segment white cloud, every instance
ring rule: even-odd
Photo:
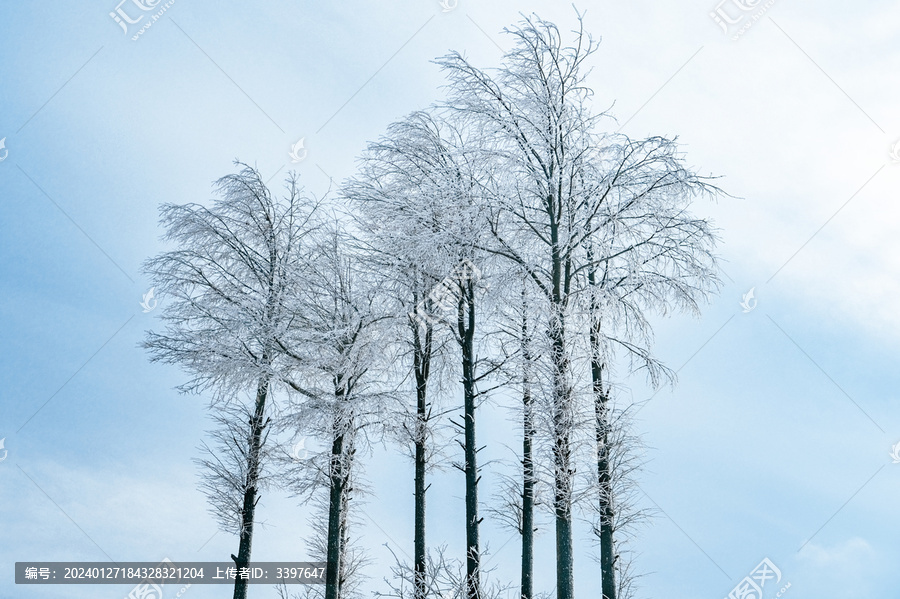
[[[874,595],[873,582],[887,564],[880,564],[878,553],[864,538],[853,537],[831,545],[810,543],[801,550],[798,562],[799,570],[787,577],[796,582],[797,590],[804,589],[804,596],[825,596],[842,597],[846,599],[864,599]]]

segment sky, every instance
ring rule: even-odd
[[[456,49],[481,67],[496,66],[511,40],[501,30],[531,11],[571,30],[575,12],[567,3],[458,0],[320,3],[294,0],[251,3],[174,0],[155,21],[130,0],[117,7],[140,22],[124,30],[112,17],[117,2],[3,3],[0,7],[0,434],[0,598],[119,598],[128,586],[14,586],[14,561],[227,560],[238,542],[217,528],[197,487],[196,450],[208,426],[202,397],[180,395],[174,388],[186,378],[177,368],[151,363],[138,344],[164,307],[145,313],[139,303],[149,288],[140,264],[163,248],[156,216],[162,202],[207,202],[214,180],[232,171],[235,158],[256,166],[276,190],[292,167],[310,191],[322,195],[354,172],[356,156],[392,122],[441,98],[443,77],[431,60]],[[670,2],[579,1],[587,29],[601,42],[592,62],[593,105],[618,119],[609,125],[633,137],[677,135],[690,166],[713,176],[730,195],[694,208],[718,226],[724,286],[699,318],[683,315],[655,319],[656,354],[679,373],[677,386],[654,391],[640,378],[621,378],[623,400],[648,401],[635,422],[647,448],[639,484],[641,503],[656,513],[634,539],[641,597],[722,599],[766,557],[782,574],[763,595],[807,599],[834,595],[848,599],[895,596],[899,584],[900,468],[900,377],[895,361],[900,349],[900,237],[897,232],[900,173],[900,4],[734,0]],[[376,449],[365,465],[374,494],[359,510],[361,540],[375,558],[367,588],[382,591],[391,553],[412,553],[412,467],[390,447]],[[309,510],[284,494],[270,491],[259,504],[264,525],[254,539],[254,560],[306,560]],[[462,552],[462,476],[447,473],[429,491],[429,543]],[[495,579],[516,580],[517,542],[488,519],[484,529]],[[576,589],[579,597],[598,596],[598,574],[585,524],[577,526]],[[508,423],[502,410],[486,410],[482,425],[490,459],[502,457]],[[536,589],[553,591],[552,529],[538,535]],[[194,586],[184,593],[191,598],[223,596],[224,587]],[[305,159],[293,165],[288,152],[302,139]],[[274,597],[270,587],[252,587],[252,597]],[[489,503],[492,471],[488,467],[483,498]]]

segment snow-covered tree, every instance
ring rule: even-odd
[[[328,489],[327,530],[325,537],[326,584],[324,598],[331,599],[350,596],[346,584],[352,573],[348,567],[348,510],[354,494],[359,488],[359,451],[367,445],[363,434],[383,400],[381,376],[389,357],[384,355],[381,328],[384,316],[377,284],[348,241],[348,235],[340,221],[329,219],[321,222],[302,255],[295,256],[298,279],[288,298],[292,317],[291,326],[275,339],[275,346],[290,361],[283,379],[297,397],[284,421],[284,426],[292,427],[297,437],[315,437],[327,446],[324,451],[288,469],[289,484],[301,495],[315,494],[321,489]]]
[[[686,212],[691,198],[716,191],[707,181],[686,168],[674,142],[660,137],[638,142],[598,133],[603,114],[592,114],[585,62],[598,46],[585,31],[580,16],[572,43],[565,43],[556,25],[532,16],[507,31],[515,41],[499,69],[485,72],[456,53],[439,60],[450,80],[448,107],[481,136],[480,149],[485,160],[496,164],[496,177],[484,183],[489,199],[491,239],[483,249],[503,259],[529,279],[543,299],[546,317],[541,326],[546,339],[551,395],[548,423],[552,443],[557,562],[557,591],[559,599],[573,598],[572,506],[574,487],[573,440],[579,429],[577,381],[572,362],[578,359],[580,335],[588,334],[595,413],[600,497],[611,498],[609,463],[603,445],[609,436],[604,371],[611,357],[605,349],[610,341],[618,344],[626,359],[648,369],[655,384],[662,369],[649,352],[649,327],[643,310],[693,306],[715,285],[711,232],[708,223]],[[616,599],[611,529],[606,525],[600,538],[604,595]],[[601,498],[603,519],[612,521],[612,500]],[[588,321],[587,332],[578,323]]]
[[[382,279],[385,294],[390,303],[386,311],[392,318],[390,340],[400,346],[400,359],[396,373],[400,383],[399,424],[391,431],[410,452],[414,465],[414,547],[415,599],[424,599],[426,591],[426,510],[427,474],[432,468],[436,449],[433,445],[436,417],[434,396],[442,385],[440,367],[445,364],[447,331],[433,318],[434,306],[429,296],[447,267],[446,258],[437,249],[445,245],[443,214],[445,207],[428,191],[434,187],[424,182],[435,176],[427,138],[423,139],[422,127],[430,119],[425,113],[416,113],[402,121],[392,124],[382,139],[369,145],[363,157],[360,172],[343,186],[343,192],[360,215],[358,220],[367,261]],[[409,380],[412,384],[414,402],[403,401]]]
[[[610,417],[611,369],[617,356],[628,363],[628,370],[645,370],[653,387],[673,375],[651,355],[652,329],[648,321],[649,314],[683,310],[698,313],[700,304],[719,285],[714,251],[715,239],[710,222],[689,212],[694,198],[715,196],[719,189],[687,167],[675,141],[658,136],[635,142],[622,134],[600,137],[600,151],[593,157],[591,176],[598,182],[584,206],[583,220],[585,232],[583,264],[589,291],[582,300],[587,316],[596,449],[597,530],[599,539],[603,597],[616,599],[618,595],[615,535],[617,524],[631,519],[617,513],[614,481],[618,478],[624,484],[633,463],[628,454],[630,436],[614,428],[614,419],[623,422],[626,412]]]
[[[580,208],[590,194],[592,181],[585,176],[593,146],[591,131],[594,119],[585,104],[590,91],[585,87],[582,64],[595,48],[589,37],[580,30],[573,45],[565,47],[555,24],[530,17],[508,32],[515,38],[515,45],[504,57],[502,67],[495,72],[480,70],[456,52],[439,60],[449,79],[449,106],[483,135],[481,144],[487,160],[494,162],[503,180],[489,200],[491,241],[485,249],[504,259],[530,279],[543,296],[545,317],[540,326],[548,339],[552,384],[552,427],[554,495],[557,565],[557,596],[561,599],[573,599],[574,588],[572,512],[573,474],[571,437],[575,426],[570,347],[567,320],[577,288],[577,258],[585,234],[579,220]]]
[[[176,247],[148,261],[145,268],[159,292],[169,298],[163,316],[164,332],[149,332],[143,344],[154,360],[179,365],[192,377],[179,389],[191,392],[211,392],[215,417],[220,424],[215,433],[216,447],[202,463],[206,468],[203,487],[209,495],[211,508],[224,529],[239,534],[238,554],[232,556],[237,568],[245,566],[250,560],[255,512],[263,479],[266,433],[274,388],[278,385],[279,372],[284,364],[274,342],[290,325],[292,315],[284,299],[293,286],[291,262],[308,231],[309,219],[315,208],[293,177],[288,179],[284,198],[271,195],[257,170],[241,163],[239,172],[218,179],[215,188],[219,196],[209,208],[198,204],[165,204],[161,210],[161,222],[166,231],[164,239]],[[234,599],[243,599],[247,593],[247,580],[236,579]]]
[[[479,200],[481,169],[475,160],[464,131],[434,111],[420,111],[391,126],[382,140],[369,146],[361,175],[347,184],[345,192],[356,201],[371,227],[384,237],[376,242],[377,260],[390,255],[393,265],[387,270],[401,273],[402,297],[411,304],[405,304],[417,391],[417,404],[415,436],[416,489],[414,566],[419,580],[417,597],[423,597],[426,550],[424,533],[426,448],[431,412],[424,392],[437,337],[449,333],[459,347],[463,390],[462,439],[463,459],[459,466],[465,477],[467,573],[471,597],[479,597],[480,582],[479,567],[480,560],[478,484],[479,474],[476,439],[476,408],[482,396],[477,385],[487,372],[480,372],[476,353],[478,304],[481,254],[477,245],[484,232],[484,220]],[[387,275],[396,283],[398,277]]]
[[[521,432],[521,452],[510,449],[516,456],[513,474],[506,467],[495,474],[498,480],[494,501],[488,510],[492,517],[504,527],[516,531],[521,537],[520,597],[530,598],[534,595],[534,564],[535,536],[538,530],[538,508],[542,506],[545,482],[540,475],[539,452],[541,444],[537,426],[537,417],[543,398],[548,394],[544,381],[547,375],[546,362],[546,345],[544,337],[537,329],[544,323],[540,315],[543,304],[542,298],[528,277],[518,269],[497,270],[492,280],[496,306],[491,325],[498,331],[494,361],[499,366],[498,379],[514,398],[509,407],[514,421]]]

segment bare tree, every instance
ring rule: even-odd
[[[587,306],[595,435],[601,576],[604,599],[617,599],[615,524],[628,518],[617,518],[614,478],[627,478],[627,473],[615,473],[614,463],[624,469],[627,437],[614,430],[609,408],[611,387],[608,375],[617,350],[629,361],[630,368],[645,370],[653,386],[659,385],[661,376],[674,381],[672,373],[651,356],[652,332],[646,313],[684,310],[699,313],[699,304],[718,286],[714,250],[715,240],[709,221],[694,217],[689,210],[693,199],[699,196],[713,197],[720,190],[686,166],[675,141],[658,136],[634,142],[623,135],[603,137],[602,150],[594,157],[591,175],[599,181],[585,205],[584,263],[588,286]],[[615,436],[619,444],[610,442]]]
[[[369,147],[366,178],[350,183],[348,193],[368,204],[368,211],[378,211],[383,219],[385,208],[398,223],[410,223],[416,238],[406,246],[413,248],[405,259],[419,260],[416,266],[405,264],[407,272],[430,275],[423,279],[433,283],[426,289],[417,283],[413,295],[418,300],[411,310],[410,323],[418,374],[417,385],[423,381],[426,348],[431,352],[435,327],[446,327],[459,347],[464,401],[462,423],[455,423],[462,433],[463,460],[459,465],[465,476],[467,571],[470,598],[480,597],[480,556],[478,483],[480,476],[477,457],[476,408],[484,394],[477,386],[491,371],[480,371],[476,352],[480,269],[478,243],[485,231],[482,204],[477,197],[481,192],[482,169],[472,153],[465,131],[433,111],[415,113],[390,128],[388,137]],[[425,568],[424,499],[425,446],[417,446],[415,566],[421,575]],[[422,397],[417,397],[419,427],[428,413]]]
[[[165,239],[177,247],[148,261],[145,267],[159,292],[170,299],[162,318],[166,325],[164,333],[149,332],[143,345],[151,352],[152,360],[181,365],[193,378],[179,388],[184,391],[213,391],[213,403],[226,406],[215,415],[223,426],[216,435],[232,453],[227,458],[201,461],[208,468],[205,488],[222,524],[233,524],[240,539],[238,554],[231,556],[238,568],[249,563],[267,427],[275,373],[282,367],[274,341],[289,324],[290,316],[284,301],[287,290],[292,286],[290,261],[307,231],[306,226],[315,205],[306,198],[294,177],[288,179],[285,198],[275,198],[267,189],[258,171],[240,163],[240,171],[217,180],[218,198],[210,209],[197,204],[163,205],[161,221],[166,230]],[[242,599],[247,596],[247,580],[236,579],[233,598]],[[241,406],[243,394],[251,393],[251,406]],[[239,518],[228,512],[240,504]],[[247,417],[247,426],[230,420]]]
[[[583,63],[596,46],[582,30],[576,31],[574,44],[565,47],[555,25],[532,16],[508,31],[515,39],[515,47],[504,56],[502,67],[493,75],[474,67],[457,52],[439,60],[450,80],[449,106],[485,136],[481,144],[489,160],[497,163],[504,180],[491,198],[491,244],[484,249],[504,258],[527,275],[542,294],[547,316],[542,325],[550,343],[549,361],[552,367],[554,494],[557,564],[557,596],[561,599],[572,599],[574,591],[572,516],[572,486],[573,476],[571,438],[575,424],[567,320],[579,274],[577,256],[585,234],[578,220],[580,207],[592,191],[584,186],[591,181],[584,176],[593,145],[591,131],[594,121],[585,104],[590,91],[584,86]]]
[[[686,211],[690,198],[716,189],[684,166],[673,141],[657,137],[635,143],[625,138],[604,137],[597,133],[602,114],[592,114],[588,105],[591,92],[585,85],[585,61],[597,48],[579,18],[572,44],[565,45],[555,24],[531,16],[509,31],[516,44],[504,57],[502,67],[492,74],[475,67],[457,53],[439,60],[450,78],[449,106],[465,121],[485,135],[481,144],[486,159],[500,164],[498,178],[485,184],[493,192],[491,222],[492,243],[484,248],[521,269],[543,296],[548,316],[544,324],[552,385],[551,421],[557,561],[557,591],[559,599],[573,598],[572,510],[573,490],[572,440],[578,429],[577,402],[572,366],[578,344],[580,314],[587,314],[598,455],[597,471],[601,497],[611,498],[609,457],[604,448],[610,434],[604,373],[609,357],[603,347],[614,341],[641,367],[648,369],[655,384],[662,369],[646,349],[649,329],[642,310],[695,305],[715,281],[710,250],[712,239],[707,222],[691,217]],[[600,540],[604,595],[615,598],[614,556],[611,531],[605,526]],[[603,519],[613,521],[612,503],[601,498]],[[603,330],[605,320],[615,325]]]
[[[443,249],[455,265],[428,296],[441,309],[451,308],[455,315],[447,319],[460,352],[461,379],[463,388],[463,402],[462,423],[451,420],[462,434],[463,461],[458,466],[465,478],[466,540],[466,599],[483,599],[482,587],[479,500],[478,488],[481,475],[478,463],[477,426],[477,408],[487,395],[486,390],[479,390],[479,384],[494,371],[480,361],[477,354],[478,340],[478,315],[482,295],[479,283],[483,273],[476,262],[485,267],[479,245],[484,233],[482,207],[479,201],[481,173],[462,131],[444,119],[431,118],[423,122],[422,133],[430,143],[433,159],[434,195],[441,200],[445,211],[442,233],[447,237]]]
[[[380,324],[383,320],[378,292],[371,276],[347,242],[347,233],[337,220],[321,222],[314,241],[303,256],[295,256],[303,279],[292,289],[289,300],[293,318],[291,327],[275,340],[276,347],[291,361],[284,380],[300,399],[285,421],[287,426],[293,425],[297,435],[311,435],[323,440],[328,447],[312,467],[298,465],[287,472],[293,487],[300,494],[313,492],[323,486],[328,488],[327,532],[325,557],[327,561],[325,599],[336,599],[347,596],[342,586],[348,574],[346,564],[347,514],[354,487],[357,453],[367,440],[362,436],[382,398],[378,378],[383,368]]]
[[[383,279],[386,293],[393,302],[387,312],[393,316],[392,330],[397,333],[395,340],[401,347],[400,384],[411,379],[415,398],[412,414],[404,401],[400,403],[400,425],[393,429],[403,444],[410,443],[414,469],[414,562],[416,599],[425,598],[427,474],[432,465],[435,412],[433,396],[443,381],[432,373],[444,363],[446,330],[432,315],[435,307],[430,295],[448,267],[446,257],[439,249],[446,246],[443,217],[446,207],[433,192],[440,165],[435,163],[430,125],[432,121],[427,113],[414,113],[405,120],[392,124],[382,139],[369,145],[363,157],[360,173],[344,185],[343,192],[358,210],[367,260]]]
[[[533,598],[533,578],[535,535],[537,531],[536,508],[540,505],[536,448],[537,439],[536,398],[544,394],[539,378],[543,375],[541,362],[542,356],[541,335],[535,333],[541,301],[529,279],[516,270],[509,270],[504,277],[495,277],[498,297],[495,301],[502,307],[495,317],[502,336],[497,349],[499,355],[496,359],[501,366],[503,385],[520,393],[521,400],[512,410],[522,435],[521,453],[516,452],[518,464],[516,475],[499,472],[500,483],[494,506],[488,509],[492,516],[505,527],[517,531],[521,538],[520,598],[529,599]]]
[[[522,423],[522,515],[520,533],[522,537],[520,595],[523,599],[533,599],[534,535],[536,531],[535,518],[535,495],[536,475],[534,449],[535,428],[533,386],[533,367],[534,353],[531,327],[533,326],[528,298],[528,283],[526,279],[522,289],[521,314],[519,334],[521,361]]]

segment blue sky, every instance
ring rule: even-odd
[[[353,172],[355,156],[392,121],[439,98],[442,77],[430,60],[454,48],[484,67],[495,65],[509,42],[499,31],[532,10],[568,29],[574,23],[571,8],[548,2],[460,2],[446,13],[438,2],[246,3],[178,0],[135,42],[109,16],[116,2],[93,1],[75,4],[7,3],[0,6],[0,135],[9,154],[0,162],[0,435],[9,454],[0,464],[0,597],[123,597],[128,587],[13,587],[13,563],[18,560],[223,560],[236,549],[236,540],[217,530],[196,487],[195,450],[206,427],[202,398],[180,396],[173,388],[184,379],[177,369],[149,363],[137,344],[156,316],[141,311],[141,262],[161,249],[156,209],[161,202],[207,201],[212,180],[231,171],[234,158],[256,165],[278,187],[289,165],[290,146],[303,137],[309,158],[295,166],[309,189],[319,194]],[[591,77],[597,108],[609,107],[629,136],[678,135],[691,165],[723,177],[721,185],[736,197],[696,206],[721,230],[726,285],[700,319],[680,317],[657,321],[657,353],[680,374],[677,388],[659,391],[641,412],[638,426],[649,448],[640,484],[645,504],[661,510],[635,542],[643,597],[720,599],[765,556],[779,566],[794,598],[891,596],[898,588],[900,467],[888,454],[900,438],[900,376],[895,362],[900,343],[900,239],[897,232],[899,165],[889,154],[900,137],[900,6],[891,2],[798,4],[779,0],[735,42],[713,22],[714,1],[678,2],[582,2],[588,29],[602,40]],[[362,537],[375,556],[371,588],[383,590],[384,542],[411,553],[411,468],[392,450],[378,450],[366,467],[377,496],[366,503]],[[274,491],[261,500],[263,527],[253,544],[256,559],[303,560],[308,510]],[[429,541],[461,550],[462,478],[448,473],[430,491]],[[499,577],[515,578],[517,543],[487,521],[485,530]],[[575,574],[580,597],[597,595],[584,526]],[[551,534],[539,536],[537,589],[552,590]],[[484,436],[503,441],[504,415],[485,415]],[[745,314],[738,302],[752,286],[759,306]],[[639,379],[627,382],[636,401],[653,395]],[[193,587],[189,597],[213,597],[221,587]],[[730,1],[720,6],[732,17],[742,14]],[[254,597],[272,597],[271,588],[254,587]]]

